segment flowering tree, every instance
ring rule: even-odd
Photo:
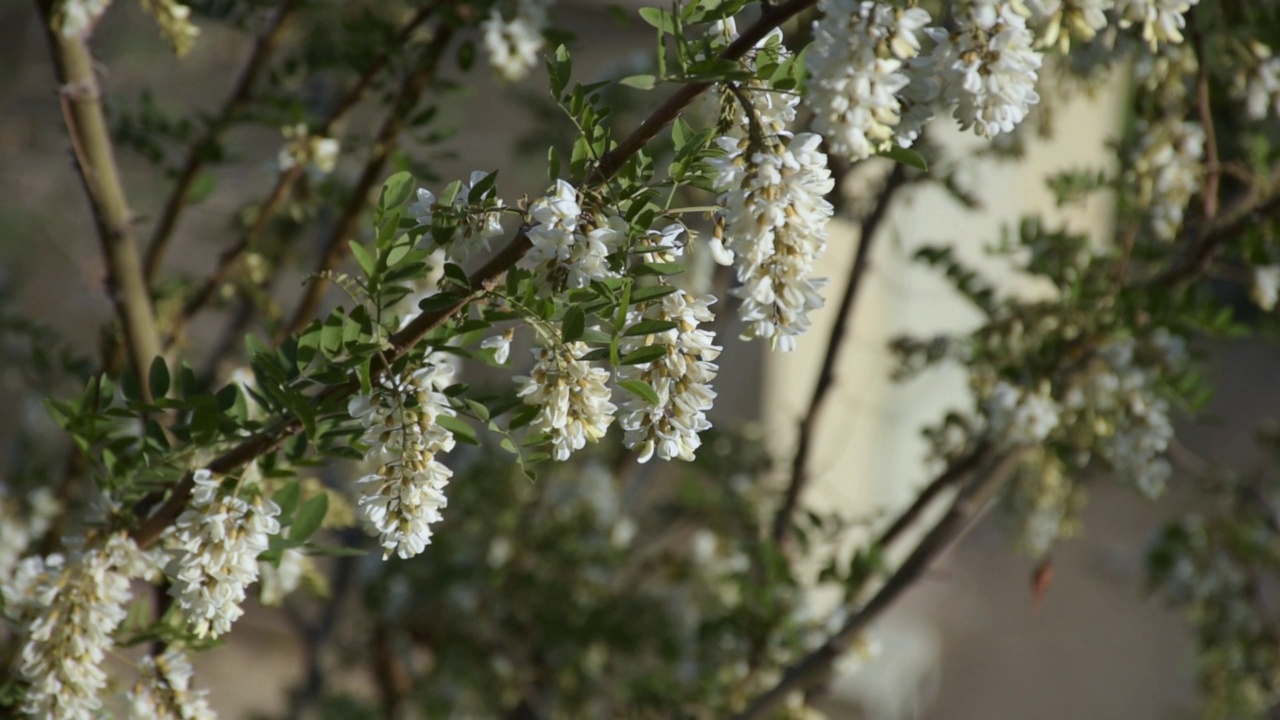
[[[75,358],[40,324],[6,314],[5,343],[71,442],[52,458],[34,448],[8,459],[0,497],[3,706],[33,718],[212,717],[189,658],[233,632],[253,586],[263,606],[288,604],[309,655],[309,676],[291,695],[296,714],[547,717],[815,717],[811,702],[869,626],[993,498],[999,498],[1020,549],[1038,558],[1073,531],[1086,484],[1111,477],[1155,498],[1169,481],[1174,414],[1199,408],[1208,394],[1187,340],[1249,330],[1209,279],[1245,284],[1267,312],[1280,295],[1280,155],[1273,147],[1280,107],[1280,9],[1271,3],[1180,0],[696,0],[638,11],[658,39],[646,72],[584,83],[548,0],[362,3],[141,0],[179,57],[215,22],[255,37],[228,99],[215,113],[177,122],[149,105],[111,111],[89,45],[110,0],[36,0],[55,65],[70,148],[96,227],[116,317],[99,359]],[[896,198],[933,182],[968,203],[958,157],[929,142],[929,126],[952,123],[988,141],[978,153],[1016,162],[1044,82],[1082,91],[1124,77],[1133,83],[1116,165],[1048,177],[1063,206],[1100,194],[1115,200],[1114,231],[1096,238],[1030,216],[992,252],[1055,290],[1033,301],[1002,291],[942,244],[920,251],[985,318],[973,333],[895,341],[902,377],[948,362],[968,370],[974,402],[925,429],[942,472],[850,558],[840,552],[853,512],[803,512],[810,446],[878,229]],[[1209,717],[1260,717],[1280,703],[1278,627],[1265,602],[1280,559],[1275,476],[1194,469],[1207,511],[1171,525],[1152,548],[1152,580],[1190,610]],[[448,102],[452,74],[487,70],[510,82],[545,68],[550,103],[573,131],[550,142],[545,192],[518,199],[502,194],[497,171],[439,184],[412,148],[448,141],[427,99]],[[790,457],[766,458],[748,430],[710,427],[721,329],[784,353],[807,341],[826,345],[825,363]],[[161,271],[185,210],[209,193],[207,168],[230,161],[229,130],[250,123],[285,126],[273,184],[235,215],[224,250],[204,277],[167,278]],[[828,338],[808,337],[809,313],[823,305],[829,223],[838,212],[861,224],[861,241]],[[367,630],[348,657],[373,677],[377,698],[344,697],[328,683],[342,612]],[[166,171],[168,194],[152,204],[124,186],[115,157],[133,151]],[[216,305],[230,310],[230,328],[204,355],[187,342],[192,320]],[[293,263],[312,263],[301,296],[282,308],[275,280]],[[307,101],[302,80],[321,72],[345,88],[324,108]],[[384,114],[372,134],[341,130],[345,116],[368,105]],[[659,486],[638,494],[632,476],[640,463],[668,463]],[[839,607],[815,615],[805,597],[815,584],[838,588]],[[855,213],[838,188],[851,176],[868,205]],[[321,232],[315,258],[296,251],[302,233]],[[159,208],[140,223],[133,202]]]

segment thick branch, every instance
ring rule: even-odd
[[[734,720],[764,720],[791,692],[812,688],[827,680],[834,662],[843,654],[858,635],[908,588],[917,581],[936,559],[962,534],[991,498],[1012,475],[1020,460],[1023,450],[1017,449],[999,455],[972,476],[961,490],[947,512],[921,540],[897,570],[861,608],[851,614],[842,627],[821,646],[789,667],[775,686],[753,700]]]
[[[862,220],[859,238],[859,242],[846,285],[826,347],[821,367],[808,407],[798,426],[797,449],[792,461],[789,480],[781,506],[775,515],[771,535],[779,544],[788,541],[792,527],[792,518],[809,478],[808,465],[816,422],[835,383],[835,365],[852,321],[854,305],[868,266],[872,247],[878,231],[898,190],[906,184],[905,165],[895,163],[869,214]]]
[[[371,152],[340,216],[331,229],[317,269],[304,290],[303,295],[289,321],[278,328],[274,338],[277,344],[289,335],[298,332],[311,321],[329,283],[323,274],[335,268],[347,252],[347,240],[352,237],[368,203],[368,196],[382,176],[386,162],[396,147],[397,140],[414,107],[433,76],[440,57],[452,36],[451,26],[443,26],[426,50],[425,55],[416,68],[403,82],[396,99],[374,140]]]
[[[137,252],[132,216],[119,174],[111,138],[101,103],[101,94],[86,41],[78,37],[67,37],[51,28],[53,3],[48,0],[37,2],[54,58],[60,87],[60,101],[82,183],[91,205],[106,267],[108,292],[122,325],[130,359],[144,395],[148,393],[146,380],[152,360],[160,354],[160,341],[150,297]]]
[[[402,357],[429,333],[468,305],[477,294],[493,287],[509,268],[513,267],[529,250],[529,241],[523,227],[515,238],[469,278],[472,293],[459,298],[454,304],[439,311],[421,314],[390,339],[390,349],[375,360],[371,371],[379,372]],[[699,83],[700,90],[690,93],[687,85],[656,110],[629,136],[603,158],[601,163],[588,179],[586,183],[602,183],[610,179],[628,159],[682,112],[710,83]],[[217,474],[225,474],[277,448],[285,439],[298,431],[302,424],[295,418],[285,416],[211,461],[207,468]],[[733,43],[722,52],[720,58],[739,59],[772,29],[815,4],[818,0],[792,0],[786,4],[770,8]],[[143,518],[133,537],[141,547],[149,546],[178,517],[189,498],[193,485],[191,473],[187,473],[156,512]],[[358,386],[353,380],[343,384],[330,386],[315,399],[317,407],[334,398],[347,396]]]
[[[235,118],[250,102],[253,89],[266,69],[289,19],[297,8],[298,0],[282,0],[270,27],[257,41],[229,96],[218,113],[209,123],[205,134],[191,146],[173,187],[165,203],[154,230],[146,254],[144,270],[148,284],[154,281],[181,213],[186,205],[189,192],[214,147]]]

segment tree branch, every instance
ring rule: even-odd
[[[1192,43],[1197,60],[1197,75],[1196,79],[1198,115],[1205,135],[1207,160],[1206,167],[1206,179],[1203,194],[1203,210],[1206,223],[1212,223],[1218,215],[1221,164],[1213,116],[1210,85],[1203,36],[1200,30],[1196,12],[1193,8],[1188,12]]]
[[[160,354],[160,341],[148,288],[137,253],[132,215],[119,174],[111,138],[101,103],[101,91],[94,71],[92,58],[84,38],[65,36],[52,28],[53,1],[38,0],[37,5],[52,51],[60,87],[59,96],[79,175],[92,209],[106,268],[108,293],[122,325],[130,359],[145,401],[150,401],[147,379],[151,361]]]
[[[266,69],[289,19],[297,8],[298,0],[282,0],[270,27],[257,41],[230,94],[217,114],[210,122],[204,135],[190,147],[185,160],[153,231],[145,257],[144,272],[148,284],[154,282],[181,212],[185,207],[190,189],[210,155],[211,151],[234,119],[250,102],[253,89]]]
[[[782,504],[775,515],[772,530],[772,538],[780,544],[786,544],[792,528],[792,518],[809,478],[808,465],[816,422],[835,383],[835,364],[852,320],[854,306],[866,272],[876,235],[897,192],[907,183],[906,166],[895,163],[870,213],[862,220],[858,245],[843,295],[838,308],[835,322],[829,335],[820,371],[807,409],[798,426],[797,450],[792,459],[789,479]]]
[[[528,252],[530,244],[524,227],[516,237],[470,277],[471,294],[461,295],[454,304],[434,312],[423,312],[390,338],[388,351],[376,357],[370,372],[380,372],[402,357],[428,334],[469,304],[478,294],[494,287],[500,278]],[[627,138],[605,156],[585,182],[595,184],[607,182],[623,165],[664,127],[678,117],[700,92],[710,87],[712,83],[698,83],[699,91],[689,92],[690,85],[686,85],[657,109]],[[299,431],[301,424],[297,418],[280,417],[254,436],[244,440],[208,463],[207,469],[216,474],[225,474],[278,447],[288,437]],[[188,472],[173,488],[167,500],[153,513],[142,518],[132,535],[140,547],[148,547],[178,517],[189,499],[193,485],[192,473]],[[818,0],[791,0],[787,4],[769,9],[718,56],[724,59],[739,59],[774,28],[815,4]],[[337,398],[349,396],[359,385],[354,379],[346,383],[329,386],[316,397],[315,406]]]
[[[754,699],[734,720],[764,720],[791,692],[812,688],[827,680],[834,662],[842,655],[857,636],[923,574],[940,555],[959,537],[1016,469],[1025,448],[1018,448],[998,455],[975,472],[961,490],[947,512],[921,540],[896,571],[861,608],[851,614],[839,630],[821,646],[789,667],[775,686]]]

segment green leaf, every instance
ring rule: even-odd
[[[450,415],[441,414],[436,419],[437,424],[450,432],[459,441],[475,445],[479,444],[474,428],[464,421],[454,416]]]
[[[658,78],[650,74],[639,74],[626,77],[619,81],[622,85],[642,90],[650,90],[654,88],[658,82]]]
[[[291,518],[297,506],[300,499],[300,484],[296,481],[292,481],[280,489],[273,495],[272,499],[280,508],[280,518]]]
[[[580,308],[573,306],[566,311],[562,323],[562,338],[564,342],[571,342],[581,338],[585,329],[585,314]]]
[[[570,56],[566,47],[562,43],[555,51],[552,57],[548,58],[546,62],[551,85],[552,94],[558,100],[568,84],[572,71]]]
[[[168,367],[163,357],[157,356],[150,365],[148,384],[152,398],[157,399],[165,397],[167,395],[170,385],[170,375]]]
[[[363,246],[363,245],[356,241],[352,240],[348,242],[353,255],[366,278],[372,278],[376,271],[376,261]]]
[[[413,177],[407,172],[400,172],[391,176],[384,182],[379,201],[379,208],[384,212],[402,205],[410,198],[414,188]]]
[[[671,321],[661,320],[643,320],[632,325],[623,332],[623,336],[637,336],[646,335],[663,332],[675,329],[678,327],[677,323]]]
[[[321,493],[303,503],[296,515],[289,531],[289,540],[295,542],[305,541],[319,529],[327,512],[329,500],[327,493]]]
[[[654,361],[666,355],[668,351],[668,346],[664,345],[651,345],[640,348],[621,357],[618,364],[621,365],[632,365],[641,364]]]
[[[656,285],[646,287],[636,288],[632,293],[630,298],[631,304],[636,304],[660,298],[675,292],[679,289],[669,285]]]
[[[557,149],[552,145],[548,150],[548,180],[553,183],[559,178],[561,167],[561,160]]]
[[[676,18],[670,12],[657,8],[641,8],[639,11],[641,18],[647,23],[665,33],[674,34],[677,32]]]
[[[922,171],[928,171],[927,162],[919,153],[913,150],[895,145],[888,150],[878,153],[880,155],[894,161]]]
[[[485,196],[492,191],[495,186],[498,173],[494,171],[487,174],[472,187],[468,194],[467,199],[468,203],[477,203],[484,199]]]
[[[639,380],[623,380],[618,383],[619,386],[655,406],[660,405],[660,398],[649,384]]]
[[[638,266],[633,270],[633,274],[637,276],[651,275],[662,276],[669,276],[683,273],[686,270],[684,266],[678,263],[668,262],[656,262],[652,263],[645,263]]]

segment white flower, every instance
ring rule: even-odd
[[[804,133],[791,137],[780,135],[765,148],[752,148],[750,140],[725,136],[716,141],[725,154],[709,161],[717,173],[714,184],[721,192],[722,217],[716,228],[713,252],[720,262],[732,260],[741,286],[732,292],[743,300],[739,313],[748,324],[744,337],[768,339],[774,349],[788,351],[795,348],[795,338],[809,329],[808,312],[823,305],[818,291],[826,281],[812,277],[815,261],[826,248],[827,225],[833,209],[824,197],[835,186],[826,164],[826,156],[817,149],[822,138],[814,134]]]
[[[331,173],[336,166],[340,145],[339,141],[333,138],[311,135],[306,124],[298,124],[294,126],[281,128],[286,141],[278,153],[277,164],[280,171],[287,171],[298,166],[304,166],[315,174],[322,175]]]
[[[486,338],[481,343],[481,348],[494,350],[494,361],[498,364],[505,364],[509,358],[511,344],[514,334],[514,330],[508,330],[504,333]]]
[[[1280,58],[1272,57],[1270,49],[1264,45],[1256,44],[1253,52],[1258,58],[1258,63],[1246,83],[1246,105],[1248,117],[1254,120],[1264,120],[1271,114],[1280,115]]]
[[[1132,167],[1136,187],[1137,201],[1140,207],[1146,208],[1152,229],[1158,240],[1172,240],[1177,237],[1183,224],[1185,208],[1201,187],[1205,136],[1203,128],[1197,123],[1171,118],[1160,121],[1153,125],[1140,121],[1138,129],[1141,140]]]
[[[768,84],[753,78],[742,83],[743,93],[737,94],[726,91],[721,93],[720,102],[726,107],[731,123],[729,134],[735,137],[746,137],[752,123],[748,121],[747,109],[743,107],[743,99],[750,103],[755,125],[768,137],[785,131],[794,121],[800,99],[798,93],[777,91]],[[791,54],[783,43],[783,35],[780,29],[775,28],[759,41],[742,61],[747,68],[754,70],[761,60],[779,64],[789,59]],[[729,20],[712,24],[708,32],[713,48],[720,48],[738,37],[735,21]]]
[[[138,549],[126,535],[118,532],[99,545],[89,547],[67,558],[60,555],[28,558],[21,563],[16,574],[1,586],[8,614],[24,627],[24,640],[17,661],[17,671],[28,684],[20,710],[30,717],[87,720],[98,717],[103,704],[100,695],[108,680],[102,665],[113,644],[113,633],[126,616],[125,605],[131,597],[129,577],[121,568],[133,561]]]
[[[482,23],[483,41],[489,56],[490,65],[502,79],[512,82],[522,80],[537,63],[544,44],[542,33],[547,24],[547,10],[550,0],[517,0],[515,16],[507,21],[496,8],[491,11],[489,17]]]
[[[547,282],[571,288],[585,287],[592,282],[617,277],[618,273],[608,267],[607,256],[619,248],[626,238],[626,223],[621,217],[595,218],[590,222],[583,222],[583,211],[577,200],[577,191],[565,180],[558,180],[545,196],[534,201],[529,208],[530,226],[527,235],[532,247],[521,261],[522,267],[534,269],[545,275]]]
[[[1115,0],[1033,0],[1027,3],[1032,11],[1035,23],[1040,29],[1040,45],[1046,47],[1058,45],[1065,54],[1069,49],[1072,36],[1084,42],[1090,41],[1108,25],[1107,13],[1114,8]]]
[[[68,38],[85,36],[110,5],[111,0],[61,0],[57,5],[53,21],[53,25],[63,36]]]
[[[11,577],[24,553],[33,542],[42,538],[49,529],[55,516],[62,510],[61,504],[50,490],[44,486],[29,493],[25,503],[7,495],[5,485],[0,480],[0,583]]]
[[[996,383],[985,403],[990,431],[997,442],[1005,445],[1042,443],[1059,424],[1060,418],[1058,405],[1043,389],[1038,392],[1029,392],[1002,380]]]
[[[473,171],[454,196],[448,215],[454,224],[454,235],[440,244],[452,259],[463,261],[475,254],[491,250],[490,240],[505,234],[501,222],[501,212],[505,207],[504,201],[496,195],[496,187],[491,186],[473,201],[471,197],[472,190],[490,174],[482,171]],[[407,210],[420,226],[431,226],[436,214],[440,210],[437,197],[430,190],[419,188],[414,202]]]
[[[194,671],[186,654],[176,649],[169,649],[158,657],[147,656],[140,664],[139,668],[142,678],[128,694],[130,705],[130,717],[134,720],[214,720],[216,715],[209,706],[207,700],[208,690],[192,688],[191,679]]]
[[[278,566],[265,561],[259,561],[260,586],[259,599],[262,605],[268,607],[276,607],[281,605],[287,595],[297,590],[310,562],[310,558],[298,548],[287,548],[282,551]]]
[[[1120,27],[1127,28],[1139,24],[1142,28],[1142,36],[1153,52],[1162,43],[1181,43],[1184,39],[1181,32],[1186,22],[1185,15],[1199,0],[1115,0],[1115,7]]]
[[[1262,309],[1269,312],[1274,309],[1280,296],[1280,265],[1255,266],[1252,271],[1250,294],[1252,300]]]
[[[419,368],[379,379],[369,395],[357,395],[349,402],[349,411],[352,417],[360,420],[365,428],[364,441],[369,447],[365,459],[378,467],[357,482],[364,488],[358,503],[361,516],[378,536],[386,558],[394,554],[403,559],[419,555],[431,541],[431,525],[442,518],[441,510],[448,504],[444,490],[453,472],[435,457],[452,449],[455,444],[454,436],[437,422],[439,417],[455,415],[442,391],[452,384],[454,370],[451,364],[429,355]]]
[[[932,28],[927,32],[937,43],[931,57],[941,84],[941,99],[944,104],[955,107],[954,113],[964,129],[973,129],[979,136],[988,138],[1012,131],[1026,116],[1031,106],[1040,101],[1035,86],[1043,56],[1032,48],[1034,38],[1026,26],[1026,19],[1007,0],[970,0],[956,12],[954,33]]]
[[[409,206],[408,211],[411,217],[413,217],[420,226],[427,226],[431,225],[437,200],[436,196],[431,191],[424,188],[418,188],[416,191],[416,201]]]
[[[587,352],[586,344],[571,341],[560,348],[535,349],[533,353],[537,361],[530,375],[515,378],[520,384],[518,395],[526,404],[540,406],[531,426],[534,430],[550,436],[555,460],[566,461],[572,453],[603,437],[613,420],[616,407],[611,401],[607,384],[609,373],[576,358]]]
[[[896,126],[901,122],[902,105],[898,96],[911,82],[903,63],[919,55],[920,43],[917,35],[930,21],[929,13],[921,8],[900,9],[881,2],[846,0],[824,0],[819,4],[825,15],[813,25],[814,44],[806,59],[810,76],[807,102],[814,111],[814,129],[826,138],[831,152],[851,161],[860,160],[892,146]]]
[[[207,470],[201,469],[194,472],[194,487],[188,507],[165,536],[165,547],[172,557],[166,571],[172,580],[170,590],[192,625],[192,631],[199,637],[216,637],[229,631],[231,624],[244,613],[240,606],[245,599],[247,587],[258,579],[258,555],[268,549],[269,537],[279,533],[279,507],[272,501],[257,496],[249,503],[233,493],[222,494],[220,481]]]
[[[651,362],[620,367],[618,371],[619,379],[639,381],[653,389],[659,400],[656,404],[632,394],[623,402],[620,423],[625,432],[624,445],[639,452],[638,462],[645,462],[655,455],[661,459],[679,458],[690,461],[701,442],[698,433],[712,427],[706,416],[716,396],[709,384],[718,371],[714,362],[721,349],[714,344],[714,334],[697,326],[714,319],[708,307],[716,298],[709,296],[693,298],[679,290],[664,297],[645,313],[632,312],[629,324],[647,320],[674,322],[675,328],[646,335],[625,338],[620,350],[624,354],[649,346],[665,346],[665,354]]]

